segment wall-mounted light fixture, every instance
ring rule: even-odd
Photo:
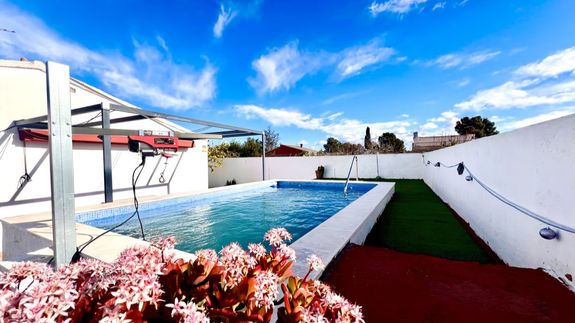
[[[461,163],[459,163],[457,167],[457,171],[459,175],[462,175],[465,169],[465,167],[462,161]]]
[[[558,236],[558,232],[554,230],[549,227],[545,227],[547,228],[542,228],[539,232],[540,236],[545,239],[548,240],[552,240],[557,238]]]

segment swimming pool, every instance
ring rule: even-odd
[[[183,251],[192,252],[199,249],[210,248],[218,250],[231,242],[238,242],[244,246],[248,243],[261,241],[265,232],[273,227],[284,227],[291,232],[295,241],[334,215],[374,187],[374,184],[351,183],[347,195],[343,193],[343,182],[314,182],[278,181],[239,189],[232,189],[190,197],[167,200],[161,202],[142,203],[139,208],[147,240],[171,235],[175,236],[177,243],[176,248]],[[89,212],[78,215],[78,222],[103,229],[111,228],[131,215],[134,208],[126,207],[102,213]],[[137,238],[141,237],[138,220],[134,218],[114,232]]]

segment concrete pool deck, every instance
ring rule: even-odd
[[[393,194],[394,190],[394,183],[358,182],[352,184],[370,184],[375,186],[359,198],[296,241],[291,245],[296,251],[298,259],[294,267],[294,274],[303,276],[307,271],[306,259],[309,254],[317,254],[327,265],[343,249],[348,242],[362,243]],[[50,211],[36,214],[18,216],[0,219],[2,226],[2,234],[3,268],[7,268],[11,262],[25,260],[47,262],[52,256],[52,224]],[[83,250],[83,256],[110,262],[117,258],[123,249],[135,245],[148,243],[138,239],[110,232],[100,239],[96,240]],[[215,188],[176,195],[150,196],[139,198],[141,208],[151,203],[170,201],[175,199],[201,197],[213,193],[231,194],[247,189],[273,185],[284,180],[269,180],[265,181]],[[111,203],[78,208],[76,212],[77,216],[87,212],[110,212],[115,208],[132,208],[132,198]],[[104,231],[104,230],[76,222],[77,246],[86,243]],[[331,183],[338,183],[334,181],[308,181],[286,180],[290,182]],[[179,252],[178,256],[184,258],[194,257],[190,253]],[[318,277],[322,274],[315,272],[314,277]]]

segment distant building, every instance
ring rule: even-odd
[[[412,152],[426,152],[435,150],[467,142],[476,138],[474,134],[460,135],[431,136],[423,137],[418,136],[418,132],[414,132],[412,148]]]
[[[303,147],[303,144],[296,146],[280,144],[280,146],[265,153],[267,157],[279,157],[300,156],[313,155],[317,154],[317,151],[307,148]]]

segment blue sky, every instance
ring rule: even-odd
[[[370,126],[374,137],[386,131],[394,132],[409,145],[413,130],[425,135],[453,134],[453,123],[461,117],[479,115],[492,119],[502,132],[575,112],[575,18],[575,1],[508,0],[504,1],[467,0],[273,1],[269,0],[233,1],[193,1],[177,0],[152,3],[132,0],[88,2],[76,1],[0,1],[0,27],[16,32],[0,32],[0,58],[50,60],[69,64],[74,76],[141,107],[258,129],[271,127],[280,134],[280,142],[319,148],[326,138],[332,136],[345,141],[362,142],[366,126]]]

